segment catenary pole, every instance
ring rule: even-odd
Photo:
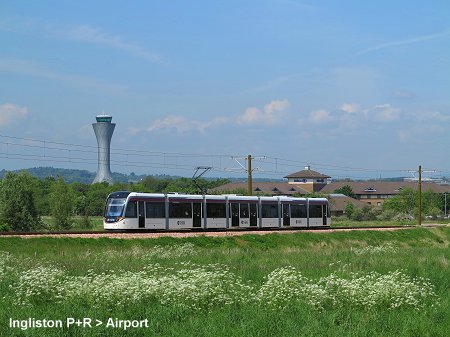
[[[422,224],[422,168],[420,164],[418,172],[419,176],[418,183],[418,225],[421,226]]]
[[[248,164],[247,163],[248,179],[248,195],[251,196],[252,196],[252,165],[251,167],[252,156],[250,155],[249,154],[247,158]]]

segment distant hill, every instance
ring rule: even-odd
[[[95,177],[96,173],[85,170],[73,169],[68,169],[48,167],[36,167],[20,170],[15,170],[16,172],[23,171],[27,171],[32,175],[39,179],[43,179],[47,177],[55,177],[62,176],[68,183],[77,182],[87,184],[91,184]],[[114,180],[124,183],[138,181],[147,176],[145,175],[136,175],[132,173],[128,175],[120,173],[112,173]],[[0,173],[0,179],[9,171],[3,170]]]
[[[56,168],[52,167],[35,167],[19,170],[14,170],[15,172],[26,171],[32,175],[39,179],[43,179],[47,177],[55,177],[62,176],[68,183],[77,182],[87,184],[91,184],[95,177],[96,173],[85,170]],[[124,183],[139,181],[149,175],[136,175],[135,173],[125,174],[116,172],[112,174],[114,181],[118,181]],[[170,175],[150,175],[157,179],[175,179],[180,178],[180,176]],[[283,179],[261,178],[255,178],[252,180],[261,182],[266,181],[283,181]],[[246,178],[226,178],[233,182],[246,181]],[[6,170],[0,170],[0,180],[8,171]],[[201,177],[206,180],[217,180],[217,177],[205,177]]]
[[[85,184],[91,184],[95,177],[96,173],[85,170],[56,168],[52,167],[33,167],[35,168],[30,168],[18,170],[14,170],[14,172],[25,171],[29,172],[33,176],[39,179],[43,179],[47,177],[55,177],[62,176],[68,183],[77,182]],[[136,175],[135,173],[125,174],[116,172],[112,174],[114,181],[118,181],[122,183],[137,182],[148,176],[149,175]],[[180,178],[180,176],[164,175],[150,175],[157,179],[175,179]],[[0,180],[8,171],[6,170],[0,170]],[[241,181],[246,180],[241,178],[231,178],[230,181]],[[201,177],[206,180],[215,180],[219,178]],[[270,181],[271,179],[263,179],[262,180],[258,179],[254,179],[254,181]]]
[[[56,168],[52,167],[36,167],[21,170],[15,170],[15,172],[23,171],[24,170],[28,172],[39,179],[43,179],[49,176],[54,177],[62,176],[68,183],[77,182],[87,184],[91,184],[95,177],[96,173],[85,170]],[[124,183],[133,182],[137,182],[149,175],[137,175],[134,173],[126,174],[114,172],[116,173],[112,173],[114,181],[118,181]],[[279,182],[286,181],[283,179],[265,178],[261,177],[261,178],[254,177],[253,182]],[[170,175],[150,175],[157,179],[175,179],[180,178],[180,176]],[[247,178],[240,178],[220,177],[228,179],[231,182],[238,182],[247,181]],[[382,181],[403,181],[403,177],[396,177],[394,178],[383,178]],[[0,170],[0,180],[6,174],[7,170]],[[220,178],[214,177],[207,177],[203,176],[202,178],[206,180],[215,180]],[[352,181],[349,179],[336,179],[332,181]]]

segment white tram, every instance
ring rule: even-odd
[[[104,229],[109,230],[117,229],[122,230],[156,229],[161,230],[196,229],[256,228],[323,227],[329,227],[331,223],[328,200],[324,198],[297,198],[284,196],[264,197],[252,196],[165,194],[143,193],[120,191],[109,194],[107,201],[104,216]]]

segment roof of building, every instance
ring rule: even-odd
[[[332,178],[329,176],[325,175],[313,170],[306,168],[306,169],[289,175],[284,177],[285,178],[310,178],[308,179],[315,178]]]
[[[418,186],[417,182],[409,182],[401,181],[397,182],[375,181],[365,181],[351,182],[344,181],[340,182],[333,182],[325,186],[320,192],[323,193],[333,193],[334,191],[347,185],[350,186],[354,193],[358,195],[365,194],[365,195],[370,194],[398,194],[402,189],[409,188],[416,190]],[[422,190],[426,191],[430,190],[437,193],[450,193],[450,185],[440,185],[435,183],[427,182],[422,182]]]
[[[350,186],[355,194],[359,195],[364,194],[388,194],[393,195],[398,194],[401,189],[408,188],[417,189],[417,183],[411,182],[394,182],[372,181],[365,181],[361,182],[334,182],[325,186],[319,193],[329,194],[331,209],[335,211],[339,211],[344,210],[346,206],[350,201],[356,208],[360,208],[365,207],[366,203],[341,194],[333,194],[334,191],[346,185]],[[304,195],[312,193],[302,188],[297,185],[284,182],[253,182],[253,194],[272,195],[284,195],[291,196],[295,194]],[[247,190],[247,182],[236,182],[223,185],[210,190],[211,193],[236,193],[237,190]],[[438,193],[450,193],[450,185],[439,185],[435,183],[422,183],[422,191],[430,190]]]
[[[284,195],[289,195],[298,194],[303,195],[312,193],[304,189],[295,185],[284,182],[253,182],[252,186],[254,195],[255,194]],[[239,189],[247,190],[248,187],[247,182],[236,182],[234,183],[229,183],[215,188],[210,190],[210,192],[226,192],[235,191]]]
[[[328,198],[330,202],[330,210],[332,211],[336,211],[343,212],[348,204],[350,203],[354,205],[356,209],[361,209],[368,205],[364,202],[359,200],[354,199],[343,194],[329,194]]]

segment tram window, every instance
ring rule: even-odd
[[[190,203],[170,203],[169,206],[169,216],[172,218],[191,218],[192,216],[192,204]]]
[[[130,218],[136,218],[137,216],[137,205],[136,201],[132,201],[128,203],[126,208],[125,217]]]
[[[322,205],[310,205],[309,208],[309,217],[312,218],[322,218]]]
[[[249,216],[249,205],[247,204],[240,204],[240,217],[243,218],[248,218]]]
[[[307,218],[307,216],[306,205],[291,205],[291,217],[294,218]]]
[[[262,217],[265,218],[278,218],[278,205],[276,204],[263,204],[262,207]]]
[[[165,218],[165,206],[164,202],[147,202],[146,205],[146,217],[149,218]]]
[[[226,204],[222,203],[207,203],[207,217],[212,218],[226,218]]]

